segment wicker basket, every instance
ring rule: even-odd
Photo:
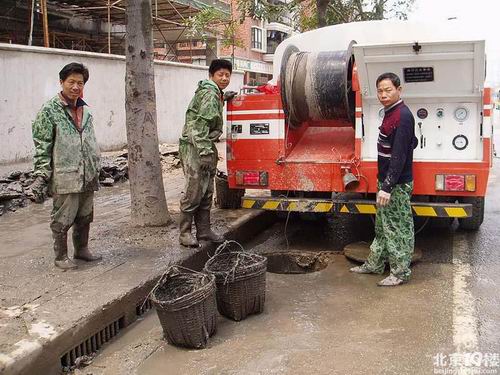
[[[196,272],[177,266],[173,266],[165,273],[152,291],[150,298],[156,309],[166,339],[170,344],[190,348],[200,349],[206,347],[209,337],[216,333],[217,323],[216,296],[215,280],[213,276]]]
[[[205,264],[204,271],[215,276],[217,289],[217,306],[220,313],[225,316],[236,321],[244,319],[251,314],[257,314],[263,312],[265,300],[267,259],[261,255],[243,252],[229,252],[215,255]]]

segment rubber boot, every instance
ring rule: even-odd
[[[193,215],[189,213],[181,212],[179,225],[180,229],[179,243],[184,246],[189,247],[197,247],[200,245],[196,239],[192,234],[191,229],[192,227]]]
[[[75,222],[73,229],[72,238],[75,252],[73,258],[83,260],[88,262],[101,260],[103,256],[97,256],[92,254],[88,249],[88,244],[90,227],[90,223],[84,224],[76,224]]]
[[[195,215],[195,221],[197,232],[197,236],[198,240],[211,241],[217,243],[221,243],[224,241],[224,237],[216,233],[211,230],[210,217],[210,210],[198,210]]]
[[[389,275],[389,276],[382,280],[377,283],[378,286],[386,287],[397,286],[406,283],[406,281],[399,278],[395,276],[391,275]]]
[[[364,263],[363,265],[354,267],[349,270],[351,272],[361,274],[369,274],[373,273],[372,271],[365,267]]]
[[[55,266],[59,268],[64,270],[73,269],[77,268],[77,266],[73,261],[68,258],[67,253],[67,231],[61,232],[57,232],[53,231],[54,246],[55,258],[54,262]]]

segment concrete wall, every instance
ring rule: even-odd
[[[126,143],[125,114],[125,58],[121,56],[13,45],[0,44],[0,163],[8,163],[31,158],[33,151],[33,144],[31,136],[31,125],[43,103],[60,91],[58,73],[65,64],[75,61],[83,63],[89,68],[90,78],[85,87],[84,98],[91,108],[96,120],[96,134],[102,150],[112,150],[122,148]],[[186,64],[163,62],[156,62],[155,67],[155,76],[158,128],[160,142],[177,143],[183,125],[185,112],[199,80],[205,79],[208,75],[208,68]],[[229,89],[236,91],[243,85],[243,74],[235,71]]]

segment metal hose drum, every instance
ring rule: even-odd
[[[299,51],[295,46],[291,45],[286,48],[283,56],[280,74],[281,96],[284,110],[291,127],[296,128],[306,121],[337,120],[344,120],[354,123],[355,97],[352,87],[352,71],[354,60],[352,49],[352,41],[345,51],[303,52]]]

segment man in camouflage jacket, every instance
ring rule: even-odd
[[[210,211],[212,203],[216,170],[218,158],[217,150],[215,145],[222,133],[223,123],[223,108],[224,98],[222,90],[228,86],[232,70],[231,62],[224,60],[213,60],[209,68],[209,79],[200,81],[194,96],[187,109],[185,123],[180,140],[179,152],[184,174],[186,179],[186,185],[180,203],[181,214],[180,221],[180,236],[179,241],[182,245],[194,247],[199,245],[198,240],[206,240],[216,242],[221,242],[223,237],[213,232],[210,227]],[[196,226],[196,238],[191,234],[191,229],[193,218]]]
[[[102,258],[92,255],[88,249],[88,243],[90,224],[93,220],[93,196],[98,187],[100,164],[99,150],[94,131],[93,118],[86,103],[81,99],[83,88],[89,77],[88,71],[82,64],[70,63],[59,72],[62,91],[44,104],[33,123],[32,130],[35,147],[34,160],[34,171],[35,181],[31,187],[33,200],[39,203],[43,202],[49,189],[53,196],[53,206],[50,225],[54,241],[55,265],[62,269],[70,269],[78,267],[67,255],[67,232],[73,225],[74,258],[89,261],[98,260]]]

